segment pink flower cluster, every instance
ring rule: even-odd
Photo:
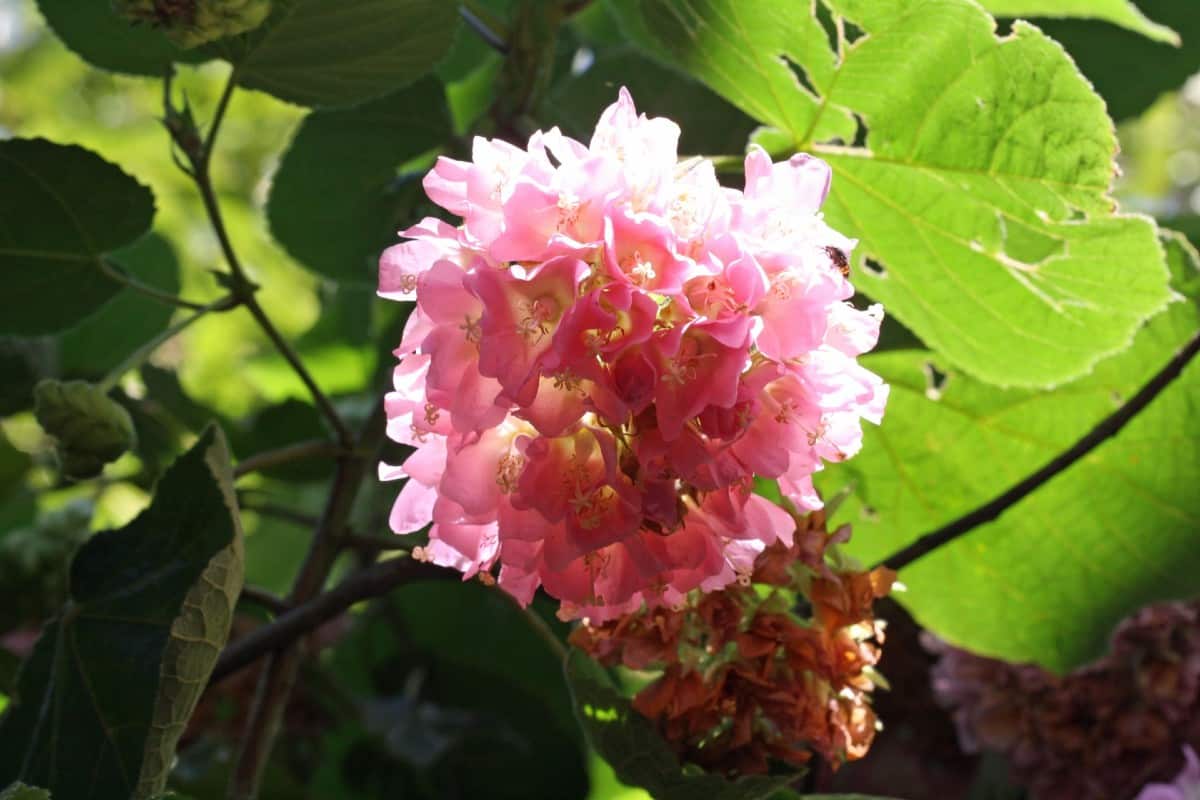
[[[441,158],[423,182],[430,199],[465,220],[459,228],[430,217],[401,234],[409,239],[386,250],[380,261],[379,293],[386,298],[417,301],[397,354],[394,392],[386,397],[390,437],[417,449],[401,467],[382,466],[383,479],[407,477],[390,517],[396,533],[414,532],[433,522],[420,557],[486,578],[499,562],[499,584],[526,604],[539,585],[562,602],[562,615],[602,621],[645,604],[676,603],[691,589],[713,590],[750,575],[756,555],[778,539],[790,545],[795,522],[788,512],[751,492],[754,476],[777,479],[783,494],[799,511],[821,507],[810,478],[823,462],[851,457],[861,445],[860,418],[879,423],[889,388],[854,360],[876,343],[882,309],[854,309],[846,259],[854,243],[825,225],[819,212],[831,182],[828,165],[804,154],[776,164],[757,147],[745,159],[745,191],[722,188],[710,161],[677,161],[678,127],[668,119],[640,116],[624,89],[585,145],[553,129],[533,135],[524,149],[496,140],[475,139],[471,163]]]

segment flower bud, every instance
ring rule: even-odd
[[[245,32],[256,28],[264,22],[271,10],[270,0],[113,0],[114,10],[136,24],[145,23],[163,30],[166,35],[183,48],[192,48],[211,41]]]
[[[36,419],[45,431],[57,439],[57,450],[63,472],[68,477],[80,479],[89,478],[99,474],[104,465],[115,460],[136,444],[136,434],[131,417],[125,409],[112,400],[98,387],[84,381],[62,382],[48,379],[40,382],[34,389]]]

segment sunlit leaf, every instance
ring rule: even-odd
[[[653,0],[645,10],[653,30],[712,86],[766,123],[795,133],[796,121],[780,110],[800,111],[807,127],[796,140],[834,166],[833,190],[824,212],[834,226],[860,240],[856,284],[949,361],[981,379],[1003,385],[1051,386],[1085,374],[1099,359],[1124,349],[1140,324],[1167,302],[1166,272],[1151,220],[1114,214],[1109,192],[1117,143],[1103,105],[1059,46],[1027,24],[1016,23],[1012,37],[996,38],[993,19],[964,0],[839,0],[830,4],[867,33],[846,49],[842,63],[809,70],[812,85],[824,94],[819,105],[796,87],[785,94],[782,74],[772,83],[744,80],[749,65],[737,72],[735,62],[753,58],[770,62],[762,70],[788,71],[780,57],[797,57],[794,43],[823,42],[824,31],[805,9],[755,0],[729,8],[717,0]],[[824,116],[851,108],[867,126],[865,148],[818,145]],[[749,26],[761,10],[764,23]]]
[[[1145,603],[1197,595],[1200,566],[1200,363],[1194,363],[1116,436],[994,521],[924,557],[899,574],[908,591],[894,595],[919,621],[953,643],[978,652],[1018,661],[1035,661],[1055,670],[1069,669],[1102,653],[1115,623]],[[832,470],[822,487],[828,495],[848,483],[854,490],[834,520],[854,525],[849,551],[869,564],[996,496],[1062,452],[1138,390],[1200,326],[1195,294],[1150,321],[1127,352],[1099,364],[1093,374],[1053,393],[994,389],[944,366],[926,352],[895,352],[867,358],[866,363],[892,384],[892,396],[882,428],[868,429],[863,453]],[[1196,265],[1186,260],[1188,246],[1180,238],[1167,240],[1177,286],[1196,285]],[[944,384],[930,366],[945,372]]]
[[[627,9],[626,17],[634,15],[639,5],[645,20],[631,23],[636,30],[644,24],[666,52],[691,75],[697,76],[749,115],[790,134],[795,144],[836,139],[852,143],[856,129],[853,117],[841,109],[826,109],[819,96],[830,89],[837,63],[827,32],[813,15],[808,3],[781,3],[770,0],[652,0]]]
[[[1102,20],[1127,29],[1152,40],[1178,46],[1180,42],[1179,35],[1168,26],[1156,23],[1143,14],[1136,5],[1128,0],[982,0],[981,4],[990,12],[997,16],[1031,18],[1041,17],[1056,18],[1086,18]]]
[[[1124,120],[1140,114],[1165,92],[1181,88],[1189,77],[1200,71],[1200,16],[1194,4],[1172,0],[1140,0],[1139,6],[1155,19],[1168,24],[1178,32],[1182,43],[1178,48],[1164,42],[1151,40],[1130,31],[1093,21],[1038,19],[1037,24],[1049,35],[1060,42],[1106,101],[1109,113],[1117,120]]]

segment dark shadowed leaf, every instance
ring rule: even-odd
[[[612,683],[602,667],[579,651],[572,650],[567,660],[566,672],[575,702],[577,716],[592,745],[609,764],[623,783],[644,788],[657,800],[692,800],[699,797],[708,800],[766,800],[796,778],[797,774],[773,776],[747,776],[731,781],[717,774],[707,773],[695,767],[680,765],[675,755],[650,722],[634,710]]]
[[[275,176],[267,209],[272,233],[297,260],[316,272],[335,280],[375,285],[380,250],[396,241],[397,228],[416,221],[411,211],[424,197],[419,180],[398,178],[398,169],[404,162],[442,144],[451,135],[451,121],[440,82],[431,78],[353,109],[313,111],[301,124]]]
[[[314,405],[295,399],[288,399],[281,403],[263,409],[250,418],[231,438],[239,461],[267,452],[276,450],[309,440],[328,438],[329,434]],[[262,470],[262,474],[283,480],[302,481],[323,479],[332,475],[332,460],[327,457],[302,460],[278,465]]]
[[[357,621],[356,628],[334,655],[328,670],[370,711],[376,730],[370,735],[342,731],[326,742],[330,752],[318,787],[325,793],[342,798],[407,797],[485,797],[497,800],[582,800],[588,788],[583,747],[558,659],[514,602],[497,589],[453,580],[405,585]],[[415,762],[433,757],[424,769]]]
[[[459,22],[457,3],[434,0],[277,0],[277,9],[259,30],[213,45],[234,64],[240,85],[267,92],[286,101],[308,106],[344,106],[358,103],[405,85],[431,70],[450,48]]]
[[[115,13],[109,1],[81,2],[77,0],[38,0],[38,7],[48,24],[68,48],[93,65],[111,71],[158,77],[162,77],[171,62],[199,62],[213,57],[211,53],[183,50],[158,31],[148,26],[135,26]]]
[[[154,213],[154,199],[150,191],[112,164],[82,147],[60,145],[41,139],[17,139],[0,142],[0,256],[0,271],[5,275],[5,289],[0,295],[0,333],[30,335],[54,332],[78,323],[118,293],[123,286],[101,272],[102,261],[113,251],[137,239],[149,229]]]
[[[564,77],[553,90],[547,104],[548,118],[563,126],[567,132],[586,142],[602,111],[616,100],[619,88],[624,85],[629,89],[640,111],[650,116],[665,116],[679,124],[681,129],[680,152],[686,154],[741,153],[756,123],[737,108],[712,93],[708,88],[645,56],[632,47],[618,47],[600,53],[593,64],[581,75]]]
[[[21,780],[44,786],[63,798],[146,798],[162,791],[175,743],[228,632],[233,604],[241,584],[241,544],[227,451],[220,431],[211,428],[163,477],[152,505],[125,528],[96,534],[77,554],[70,569],[70,599],[59,618],[48,624],[21,673],[18,688],[0,724],[0,782]]]
[[[133,289],[125,288],[96,313],[58,337],[60,375],[99,380],[138,348],[166,328],[176,310],[173,306],[146,296]],[[140,282],[172,295],[180,289],[179,268],[174,251],[168,241],[156,233],[151,233],[132,244],[112,253],[111,260]]]

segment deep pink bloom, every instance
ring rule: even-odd
[[[691,591],[712,591],[748,575],[757,555],[775,541],[790,542],[795,523],[789,512],[750,492],[755,476],[776,479],[789,503],[800,511],[821,507],[811,479],[824,462],[849,458],[861,447],[861,420],[880,421],[888,387],[854,360],[878,339],[881,309],[855,310],[845,264],[854,243],[827,226],[819,213],[831,179],[825,163],[804,154],[776,164],[758,147],[747,154],[745,192],[721,187],[711,163],[698,159],[677,163],[678,126],[640,114],[623,88],[586,145],[555,129],[534,134],[525,147],[476,138],[470,162],[441,158],[423,181],[431,200],[464,219],[458,228],[431,218],[420,222],[380,258],[379,294],[416,303],[400,343],[393,392],[386,397],[389,436],[416,449],[401,466],[380,468],[383,479],[406,479],[391,514],[392,529],[403,534],[429,527],[429,543],[418,556],[472,574],[498,572],[498,584],[526,604],[539,586],[562,602],[562,614],[604,620],[649,604],[675,604]]]

